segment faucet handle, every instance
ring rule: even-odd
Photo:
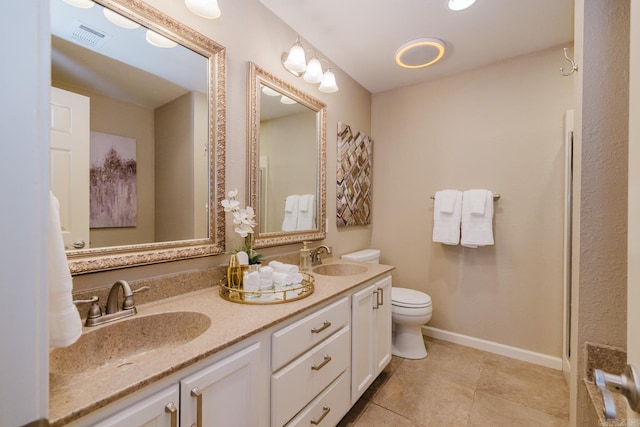
[[[140,292],[146,291],[150,289],[150,287],[148,286],[143,286],[137,289],[133,290],[132,291],[133,294]]]
[[[615,403],[611,391],[622,394],[628,402],[631,409],[636,412],[640,412],[640,371],[633,365],[628,365],[620,376],[607,373],[599,369],[594,370],[594,379],[603,397],[604,403],[603,412],[607,420],[615,419],[616,415],[616,410]]]
[[[99,297],[94,295],[90,299],[80,300],[75,300],[71,301],[76,305],[86,303],[97,303],[99,299]]]
[[[145,291],[150,289],[150,287],[148,286],[143,286],[139,288],[131,291],[131,295],[125,297],[123,301],[122,308],[124,310],[126,310],[131,309],[135,307],[135,304],[133,299],[133,295],[139,292]]]
[[[93,296],[89,299],[83,300],[73,300],[74,305],[85,303],[91,303],[87,316],[87,322],[89,322],[89,319],[96,319],[102,317],[102,310],[98,304],[99,298],[98,296]]]

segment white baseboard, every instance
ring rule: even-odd
[[[422,326],[422,334],[426,336],[462,345],[500,355],[559,370],[563,370],[563,363],[561,357],[555,357],[523,349],[468,336],[428,326]]]

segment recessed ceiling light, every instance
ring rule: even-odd
[[[450,0],[448,4],[448,6],[451,10],[458,11],[465,9],[469,7],[474,4],[476,0]]]
[[[408,42],[404,44],[396,51],[395,58],[397,64],[402,67],[411,69],[422,68],[433,64],[441,59],[445,52],[445,45],[443,41],[435,38],[420,38]]]

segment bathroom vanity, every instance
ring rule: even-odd
[[[391,359],[391,266],[366,264],[366,268],[325,271],[339,276],[315,274],[315,292],[304,299],[281,304],[263,305],[244,305],[223,300],[215,287],[138,306],[138,314],[128,319],[92,328],[86,328],[81,339],[70,348],[51,350],[50,421],[52,426],[73,425],[132,426],[154,421],[156,425],[244,425],[249,426],[316,425],[333,426],[340,420]],[[92,333],[97,343],[109,341],[104,358],[89,354],[97,344],[90,344]],[[135,350],[127,350],[128,341],[136,341]],[[111,351],[111,346],[125,349]]]

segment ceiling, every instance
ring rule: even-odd
[[[455,12],[447,9],[448,0],[395,0],[389,1],[367,0],[259,0],[269,9],[301,35],[303,46],[308,49],[312,45],[373,94],[445,76],[558,45],[558,67],[567,66],[559,47],[569,46],[573,39],[573,0],[479,0],[467,10]],[[443,59],[432,66],[420,69],[404,69],[395,64],[394,56],[397,49],[409,40],[434,36],[444,41],[447,48]]]

